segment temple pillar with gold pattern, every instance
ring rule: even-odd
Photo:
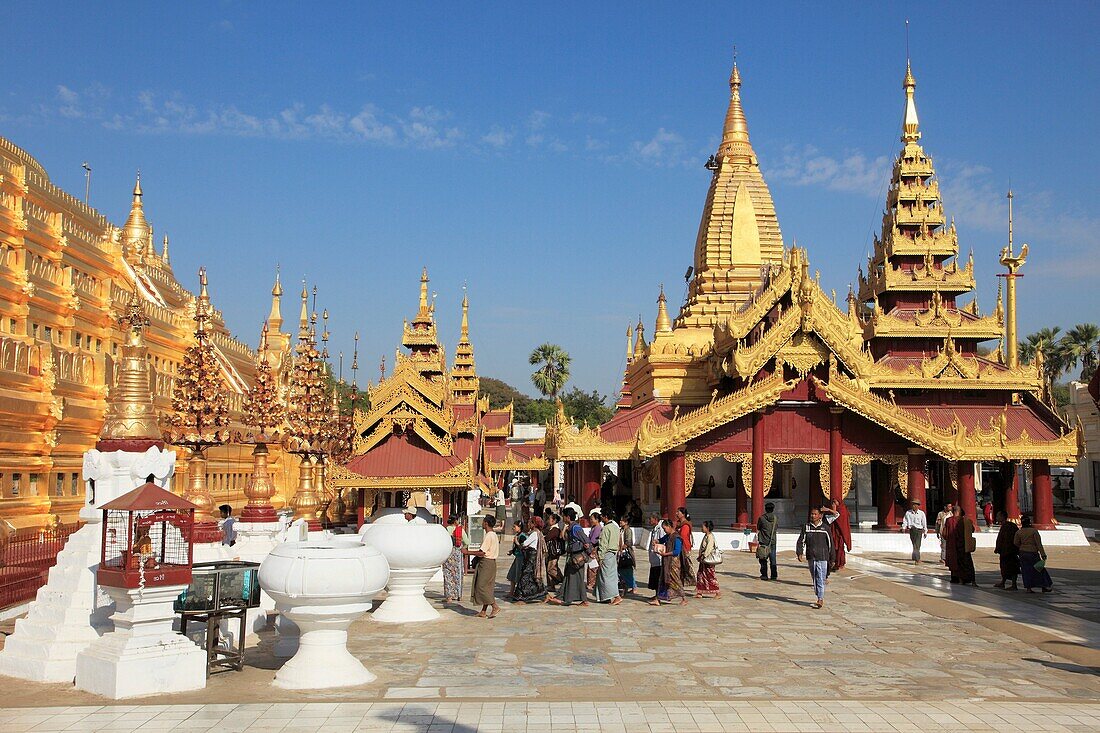
[[[957,474],[958,478],[958,502],[964,514],[976,522],[977,518],[975,475],[975,462],[965,460],[958,462]]]

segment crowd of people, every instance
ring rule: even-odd
[[[615,518],[611,511],[596,507],[585,516],[579,506],[572,502],[561,508],[544,504],[540,514],[522,510],[510,527],[514,539],[510,553],[508,600],[517,603],[545,603],[562,606],[588,606],[590,597],[599,604],[618,605],[625,597],[639,594],[634,529],[641,518],[639,510]],[[645,587],[653,593],[649,605],[686,604],[689,598],[717,598],[722,596],[716,568],[724,560],[710,521],[701,523],[701,541],[695,545],[694,524],[683,506],[670,518],[651,513],[640,545],[648,552],[650,570]],[[461,520],[453,517],[446,523],[455,548],[443,566],[445,603],[459,602],[469,560],[474,566],[472,601],[481,607],[478,617],[494,618],[500,611],[494,592],[500,541],[497,530],[505,530],[495,513],[482,517],[484,536],[478,549],[472,549]],[[815,598],[813,608],[823,608],[829,575],[844,567],[853,542],[848,511],[844,503],[836,500],[811,509],[795,545],[797,560],[807,565]],[[1029,593],[1038,588],[1048,593],[1054,585],[1045,567],[1046,551],[1029,515],[1024,515],[1021,527],[1007,520],[1002,512],[995,551],[999,557],[1002,579],[995,587],[1016,590],[1019,575]],[[936,519],[934,530],[940,541],[940,561],[949,568],[951,582],[976,586],[974,562],[976,524],[958,505],[948,504]],[[756,551],[761,581],[778,580],[777,545],[779,520],[770,501],[756,523]],[[931,529],[919,501],[912,501],[902,520],[901,531],[909,534],[913,547],[913,562],[921,562],[921,542]]]

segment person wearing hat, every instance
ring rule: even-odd
[[[908,531],[913,546],[912,558],[915,563],[921,563],[920,551],[923,538],[928,528],[927,518],[919,500],[915,499],[910,502],[910,507],[906,512],[902,522],[901,531]]]

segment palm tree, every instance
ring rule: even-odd
[[[539,367],[531,376],[532,382],[543,395],[555,400],[570,376],[569,368],[571,361],[569,354],[560,347],[554,344],[546,343],[533,350],[529,358],[529,363]]]
[[[1055,326],[1041,329],[1027,336],[1025,341],[1021,341],[1018,346],[1019,358],[1026,363],[1031,363],[1040,347],[1044,353],[1049,372],[1052,347],[1058,342],[1059,327]]]
[[[1078,324],[1065,334],[1059,343],[1064,361],[1064,369],[1068,369],[1077,364],[1081,364],[1080,380],[1088,383],[1097,367],[1098,357],[1098,341],[1100,341],[1100,326],[1090,323]]]

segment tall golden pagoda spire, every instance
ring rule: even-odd
[[[163,237],[163,244],[161,258],[162,262],[166,265],[170,265],[169,246],[169,238],[166,233]]]
[[[115,371],[115,380],[108,394],[106,415],[100,434],[101,440],[161,440],[162,436],[153,399],[150,368],[144,336],[149,320],[144,314],[136,290],[119,322],[126,335]]]
[[[124,255],[133,260],[141,262],[152,247],[152,229],[145,217],[143,208],[141,180],[141,175],[138,171],[134,188],[131,209],[121,231],[120,239],[123,249]]]
[[[428,286],[429,280],[427,268],[423,267],[422,273],[420,281],[419,304],[418,311],[414,323],[418,320],[430,321],[432,317],[432,311],[428,301]]]
[[[471,404],[476,401],[480,386],[480,380],[477,374],[473,346],[469,338],[469,305],[468,296],[464,288],[460,334],[460,338],[456,347],[454,363],[451,374],[452,394],[456,402],[460,403]]]
[[[676,327],[711,329],[747,300],[760,284],[763,265],[782,263],[784,246],[772,198],[749,139],[748,127],[741,96],[742,80],[736,61],[730,75],[730,97],[719,148],[706,165],[712,176],[696,240],[693,265],[687,300],[676,321]]]
[[[730,91],[730,99],[723,130],[723,137],[717,153],[718,157],[727,157],[735,162],[746,165],[757,164],[757,159],[750,142],[747,121],[741,103],[741,77],[735,60],[729,81]]]

